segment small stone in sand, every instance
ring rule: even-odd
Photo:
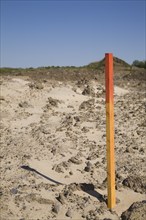
[[[65,204],[65,198],[63,194],[61,192],[58,197],[57,196],[57,200],[62,204]]]
[[[69,208],[66,213],[66,216],[72,218],[72,212],[70,208]]]
[[[24,101],[24,102],[19,103],[19,107],[24,108],[30,107],[29,106],[28,102]]]
[[[129,208],[129,209],[122,213],[121,218],[123,220],[144,220],[146,216],[145,213],[146,215],[146,201],[142,201],[140,202],[136,202],[132,204]]]
[[[69,162],[71,162],[75,164],[81,164],[82,162],[82,160],[81,160],[76,157],[71,157],[69,160]]]
[[[9,191],[13,194],[17,194],[18,192],[19,191],[15,188],[13,188]]]
[[[0,100],[4,101],[6,99],[2,96],[0,96]]]
[[[52,210],[54,213],[58,214],[60,210],[60,204],[59,203],[55,203]]]
[[[92,166],[91,162],[88,162],[87,165],[84,170],[87,172],[90,172],[92,168]]]

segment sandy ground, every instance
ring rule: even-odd
[[[121,219],[121,215],[132,203],[141,201],[145,199],[144,169],[145,165],[145,141],[144,134],[145,130],[144,113],[144,105],[145,101],[144,92],[122,87],[115,86],[115,142],[116,164],[116,196],[117,200],[116,207],[112,210],[107,210],[106,157],[105,110],[105,89],[103,85],[96,81],[89,81],[86,85],[81,82],[63,82],[46,80],[39,82],[33,81],[28,77],[1,77],[1,94],[0,98],[1,106],[1,186],[0,190],[1,206],[1,220],[22,220],[72,219],[117,219]]]

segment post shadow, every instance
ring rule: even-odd
[[[98,192],[94,189],[94,185],[93,184],[81,183],[79,185],[81,190],[85,192],[91,196],[95,197],[97,199],[101,202],[103,202],[107,203],[107,202],[103,195]],[[60,185],[64,185],[64,184],[55,180],[54,180],[51,178],[41,173],[35,169],[28,166],[23,165],[22,167],[21,165],[21,168],[26,170],[29,171],[34,172],[48,180],[56,184]]]
[[[32,168],[28,166],[23,165],[22,167],[21,165],[21,168],[26,170],[29,171],[34,172],[48,180],[52,182],[60,185],[64,185],[64,184],[55,180],[54,180],[51,178],[47,176]]]
[[[96,198],[101,202],[105,202],[106,204],[106,200],[103,196],[103,195],[98,192],[94,189],[94,185],[92,184],[81,183],[80,186],[81,190],[82,190],[87,193],[91,196],[95,197]]]

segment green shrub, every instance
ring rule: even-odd
[[[134,62],[133,60],[132,66],[135,66],[141,68],[145,68],[146,70],[146,60],[142,61],[136,60]]]

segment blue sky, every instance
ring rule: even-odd
[[[146,18],[146,2],[143,0],[116,0],[112,1],[86,0],[72,0],[65,1],[61,0],[56,1],[30,0],[20,1],[10,0],[1,0],[1,66],[14,67],[34,67],[54,65],[64,66],[69,65],[82,66],[94,61],[101,60],[106,52],[112,52],[116,56],[130,63],[135,59],[142,60],[146,59],[145,45],[146,35],[145,29],[146,25],[145,16]]]

